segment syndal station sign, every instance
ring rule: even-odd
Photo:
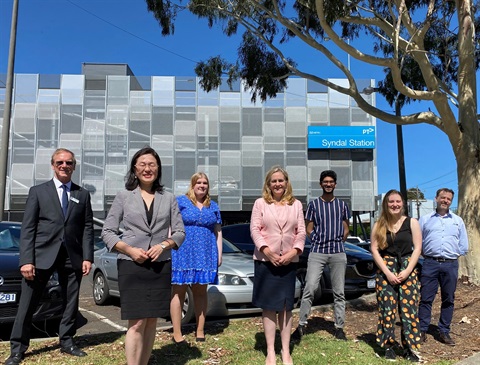
[[[376,130],[374,126],[308,126],[308,149],[375,149],[375,142]]]

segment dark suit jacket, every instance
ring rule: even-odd
[[[38,269],[50,269],[54,263],[63,241],[65,240],[65,246],[74,269],[80,271],[84,260],[93,262],[93,253],[94,249],[93,242],[93,215],[91,206],[90,195],[88,191],[72,182],[68,207],[67,216],[63,216],[61,205],[54,182],[51,180],[45,183],[30,188],[21,229],[20,254],[20,267],[26,264],[33,264]]]

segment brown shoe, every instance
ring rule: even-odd
[[[455,346],[455,342],[450,336],[448,333],[444,333],[440,332],[439,336],[440,342],[441,342],[445,344],[451,346]]]
[[[422,344],[426,342],[427,342],[427,333],[422,331],[420,335],[420,343]]]

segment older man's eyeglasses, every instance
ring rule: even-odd
[[[61,165],[66,164],[67,166],[71,166],[73,165],[73,161],[55,161],[54,164],[58,167],[63,166]]]

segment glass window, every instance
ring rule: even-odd
[[[35,103],[37,100],[38,78],[38,75],[32,74],[15,74],[15,78],[13,99],[15,103]]]
[[[129,83],[130,79],[129,76],[116,76],[109,75],[107,78],[107,102],[109,106],[120,105],[129,105],[129,98],[130,90]]]
[[[83,104],[84,86],[84,75],[62,75],[61,80],[61,94],[62,100],[60,101],[64,104],[73,105],[79,105]]]
[[[83,115],[82,116],[83,107],[80,105],[63,105],[61,111],[61,126],[60,133],[82,133]]]
[[[152,100],[154,106],[174,106],[174,85],[175,77],[167,77],[153,76],[152,79]]]
[[[330,125],[335,126],[346,126],[350,125],[350,114],[349,109],[337,108],[330,108]]]
[[[300,106],[306,106],[306,80],[298,78],[288,78],[288,86],[285,92],[286,104],[287,107]]]
[[[173,135],[173,126],[174,122],[173,113],[173,107],[154,107],[152,115],[152,134],[157,135]]]
[[[260,108],[242,108],[242,136],[262,136],[263,132],[262,109]]]

